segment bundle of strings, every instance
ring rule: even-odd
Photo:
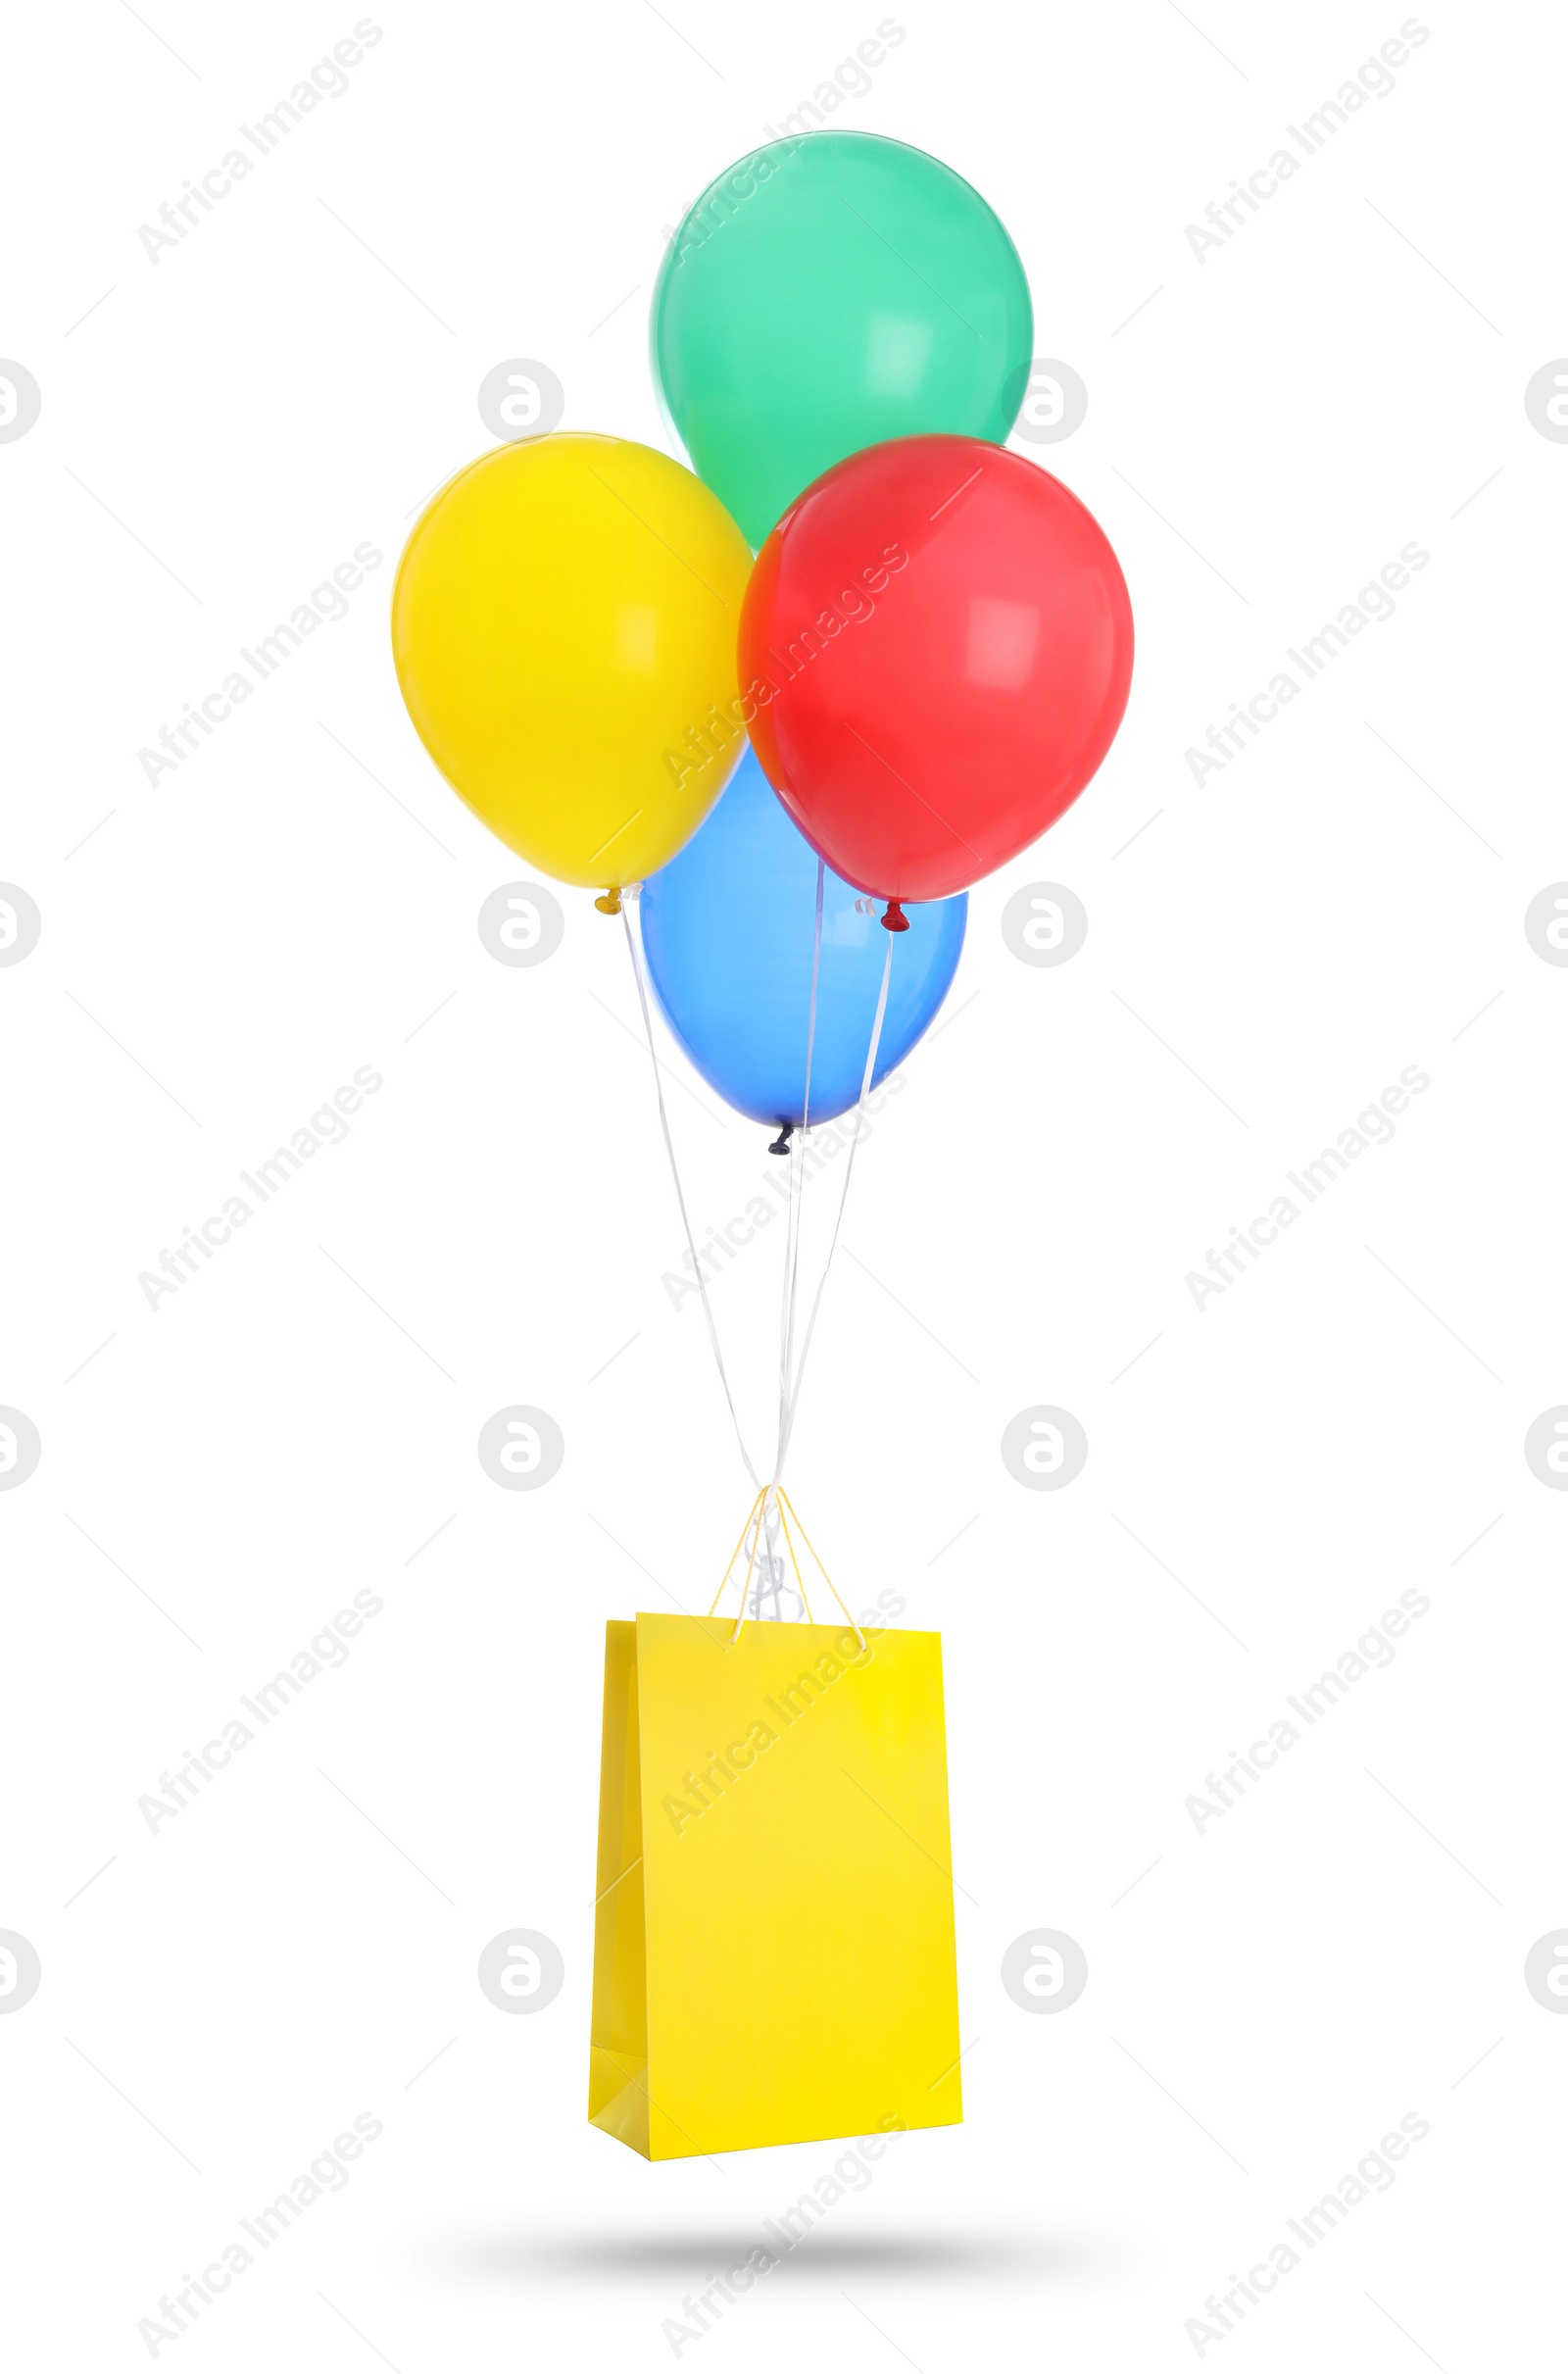
[[[766,1586],[759,1579],[756,1601],[752,1595],[752,1577],[764,1528],[764,1502],[772,1501],[776,1524],[783,1532],[807,1622],[814,1623],[803,1574],[790,1531],[791,1521],[830,1589],[861,1650],[866,1646],[864,1635],[810,1542],[787,1493],[778,1485],[760,1490],[708,1613],[713,1616],[737,1559],[744,1550],[748,1562],[731,1646],[739,1637],[750,1603],[754,1616],[760,1616],[760,1601]],[[782,1570],[782,1561],[766,1554],[775,1572]]]
[[[781,1488],[812,1339],[839,1239],[886,1013],[894,939],[889,932],[850,1149],[829,1247],[797,1359],[796,1342],[802,1213],[822,938],[824,865],[818,860],[803,1118],[790,1144],[788,1223],[780,1313],[777,1439],[772,1473],[764,1483],[746,1447],[689,1216],[667,1116],[646,985],[636,938],[624,904],[621,915],[653,1068],[661,1126],[711,1347],[744,1465],[757,1496],[718,1595],[743,1550],[748,1552],[747,1577],[732,1639],[740,1637],[761,1543],[766,1540],[766,1581],[775,1596],[782,1565],[777,1548],[781,1534],[790,1555],[809,1621],[809,1609],[789,1531],[786,1510],[848,1618],[849,1612]],[[765,1584],[759,1580],[755,1612],[759,1612]]]

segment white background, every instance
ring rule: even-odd
[[[1526,945],[1525,905],[1568,869],[1559,735],[1566,452],[1527,421],[1524,384],[1563,349],[1559,26],[1544,10],[1438,8],[1396,83],[1201,265],[1183,233],[1397,31],[1399,9],[1097,8],[911,7],[905,39],[835,120],[932,149],[985,190],[1028,267],[1038,348],[1085,378],[1088,420],[1043,459],[1092,506],[1124,562],[1140,634],[1131,709],[1102,773],[1047,842],[978,888],[949,1014],[863,1149],[794,1450],[795,1497],[855,1606],[893,1586],[946,1644],[967,2122],[910,2139],[685,2358],[707,2365],[1181,2367],[1185,2325],[1411,2110],[1431,2135],[1210,2356],[1274,2368],[1523,2365],[1556,2327],[1566,2023],[1525,1992],[1526,1950],[1561,1924],[1562,1499],[1525,1465],[1525,1426],[1562,1400],[1563,971]],[[144,2364],[137,2325],[364,2110],[385,2126],[352,2173],[161,2355],[220,2368],[669,2363],[661,2325],[832,2161],[828,2145],[651,2167],[584,2123],[603,1620],[706,1599],[748,1499],[695,1306],[669,1307],[680,1239],[620,933],[569,892],[564,946],[534,970],[495,964],[474,930],[483,896],[523,871],[443,787],[400,709],[385,625],[394,558],[426,492],[487,443],[474,391],[500,359],[542,359],[566,387],[566,422],[663,443],[645,360],[646,307],[667,224],[875,29],[874,9],[376,7],[384,35],[328,102],[155,266],[136,234],[348,32],[354,12],[98,4],[14,24],[1,169],[13,237],[1,345],[43,388],[38,425],[0,451],[7,707],[0,874],[37,901],[40,944],[0,977],[6,1140],[0,1396],[40,1429],[38,1471],[0,1501],[5,1838],[0,1918],[43,1958],[37,1997],[1,2026],[10,2354],[28,2367]],[[156,1836],[136,1804],[361,1588],[386,1603],[352,1651]],[[351,1128],[156,1312],[136,1280],[363,1064],[385,1078]],[[1196,786],[1183,754],[1413,539],[1431,566],[1243,755]],[[1431,1089],[1244,1278],[1199,1311],[1183,1280],[1409,1064]],[[1409,1588],[1431,1610],[1247,1799],[1199,1834],[1183,1803]],[[195,756],[150,787],[136,757],[364,540],[382,568]],[[721,1224],[751,1196],[763,1137],[699,1090],[670,1097],[696,1218]],[[765,1438],[780,1231],[714,1291],[753,1438]],[[503,2017],[474,1981],[481,1946],[515,1925],[558,1941],[567,1983],[538,2017]],[[507,1403],[549,1410],[567,1449],[548,1489],[500,1492],[476,1462],[478,1427]],[[1090,1459],[1068,1490],[1022,1491],[999,1457],[1006,1420],[1042,1402],[1078,1414]],[[1003,1950],[1038,1926],[1082,1943],[1090,1985],[1064,2015],[1030,2017],[1002,1992]],[[1019,964],[998,926],[1010,890],[1065,882],[1089,910],[1086,949],[1059,970]]]

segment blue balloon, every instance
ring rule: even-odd
[[[817,869],[817,856],[792,822],[749,748],[712,813],[678,856],[644,883],[639,904],[649,974],[665,1019],[698,1071],[733,1107],[760,1122],[800,1124],[804,1115]],[[889,936],[879,923],[883,901],[862,896],[828,868],[824,881],[822,937],[810,1082],[810,1118],[826,1121],[858,1102]],[[929,1026],[953,981],[965,934],[967,898],[963,893],[942,902],[907,907],[908,930],[893,937],[889,994],[873,1080],[879,1081],[902,1062]]]

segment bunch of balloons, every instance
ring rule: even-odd
[[[393,603],[394,657],[404,699],[424,746],[459,794],[508,846],[558,880],[599,889],[607,913],[636,884],[649,975],[667,1020],[700,1071],[735,1108],[769,1124],[797,1124],[809,1113],[824,1121],[857,1102],[874,1036],[878,1078],[904,1059],[941,1006],[962,948],[967,887],[1026,846],[1062,815],[1103,760],[1127,703],[1132,662],[1132,613],[1116,555],[1088,510],[1057,480],[1004,447],[1028,383],[1034,327],[1024,270],[1003,224],[973,187],[933,157],[881,137],[824,131],[767,145],[720,175],[689,211],[667,252],[653,298],[650,352],[662,405],[694,469],[625,439],[559,432],[490,452],[450,480],[417,520],[402,559]]]

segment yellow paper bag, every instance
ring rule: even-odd
[[[940,1635],[934,1633],[751,1621],[735,1640],[726,1620],[645,1613],[607,1626],[589,2119],[651,2159],[960,2122],[961,2097]]]

